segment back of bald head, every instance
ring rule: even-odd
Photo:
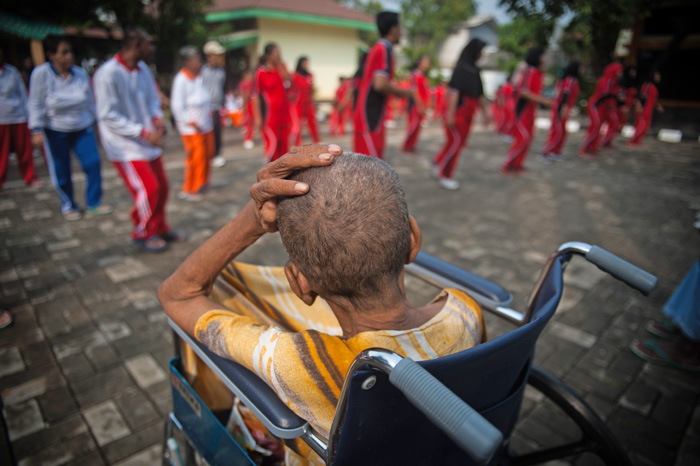
[[[378,159],[345,151],[329,166],[301,169],[288,178],[307,183],[311,188],[306,195],[280,199],[278,206],[278,227],[283,242],[291,259],[321,297],[334,296],[343,297],[355,302],[380,299],[390,286],[395,288],[410,248],[410,231],[408,211],[404,192],[397,174],[388,164]]]

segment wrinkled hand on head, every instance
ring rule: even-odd
[[[277,201],[279,196],[291,196],[302,195],[308,192],[309,188],[307,184],[285,179],[289,175],[299,169],[316,166],[323,166],[331,164],[334,158],[342,153],[341,147],[335,144],[314,144],[292,148],[286,155],[267,165],[258,172],[258,182],[251,187],[250,194],[256,206],[256,217],[265,232],[277,232]]]

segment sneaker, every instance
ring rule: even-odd
[[[562,154],[552,154],[548,156],[549,160],[556,161],[564,161],[565,159],[564,155]]]
[[[542,154],[538,154],[540,155],[537,155],[537,160],[540,162],[545,165],[550,165],[551,163],[550,157]]]
[[[226,164],[226,159],[222,156],[217,156],[212,159],[212,166],[216,168],[220,168]]]
[[[457,190],[459,187],[459,183],[455,180],[447,178],[440,178],[439,181],[440,186],[448,190]]]
[[[92,215],[107,215],[112,213],[113,212],[113,208],[112,207],[108,205],[103,204],[98,206],[92,207],[87,209],[87,213],[91,214]]]
[[[188,194],[182,191],[180,191],[179,193],[178,191],[177,197],[178,199],[183,200],[187,198]]]
[[[200,202],[203,200],[203,196],[201,194],[191,193],[180,193],[184,196],[179,198],[181,199],[188,202]]]
[[[13,318],[10,312],[6,310],[2,310],[1,312],[0,310],[0,329],[1,329],[12,326],[13,324]]]
[[[243,146],[244,148],[249,150],[254,148],[255,146],[254,142],[251,140],[247,140],[243,142]]]

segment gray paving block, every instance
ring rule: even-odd
[[[659,394],[657,390],[640,381],[631,384],[619,400],[619,405],[624,408],[646,417],[650,414],[659,396]]]
[[[106,446],[102,449],[107,461],[111,464],[124,460],[153,445],[163,441],[164,422],[160,420],[157,422],[153,422],[149,425],[135,431],[130,435],[116,441]],[[162,445],[160,445],[161,450],[162,452]],[[156,462],[150,463],[155,464]]]
[[[61,386],[47,391],[36,398],[42,411],[44,419],[50,423],[63,419],[77,412],[77,405],[71,393],[66,386]]]
[[[13,451],[16,457],[20,459],[33,455],[42,450],[51,446],[54,446],[80,435],[88,433],[88,428],[80,415],[74,415],[59,422],[51,422],[47,424],[46,428],[13,442]]]
[[[15,441],[45,428],[45,424],[38,405],[35,399],[29,399],[15,404],[4,406],[3,411],[7,426],[9,439]]]
[[[160,462],[162,459],[162,444],[155,444],[115,464],[115,466],[150,466]]]
[[[34,455],[25,458],[18,462],[19,466],[57,466],[66,464],[75,459],[82,457],[96,449],[96,445],[89,433],[82,433],[77,436],[43,450]]]
[[[100,446],[104,446],[128,435],[132,432],[125,422],[114,401],[109,400],[99,404],[83,410],[82,414],[89,427],[92,434]]]
[[[0,348],[0,377],[20,372],[25,369],[25,365],[18,347],[10,347],[8,348]]]

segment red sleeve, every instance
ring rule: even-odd
[[[372,78],[377,74],[383,74],[390,78],[390,65],[386,49],[382,44],[378,43],[371,49],[370,54],[367,59],[367,73],[366,75]]]

